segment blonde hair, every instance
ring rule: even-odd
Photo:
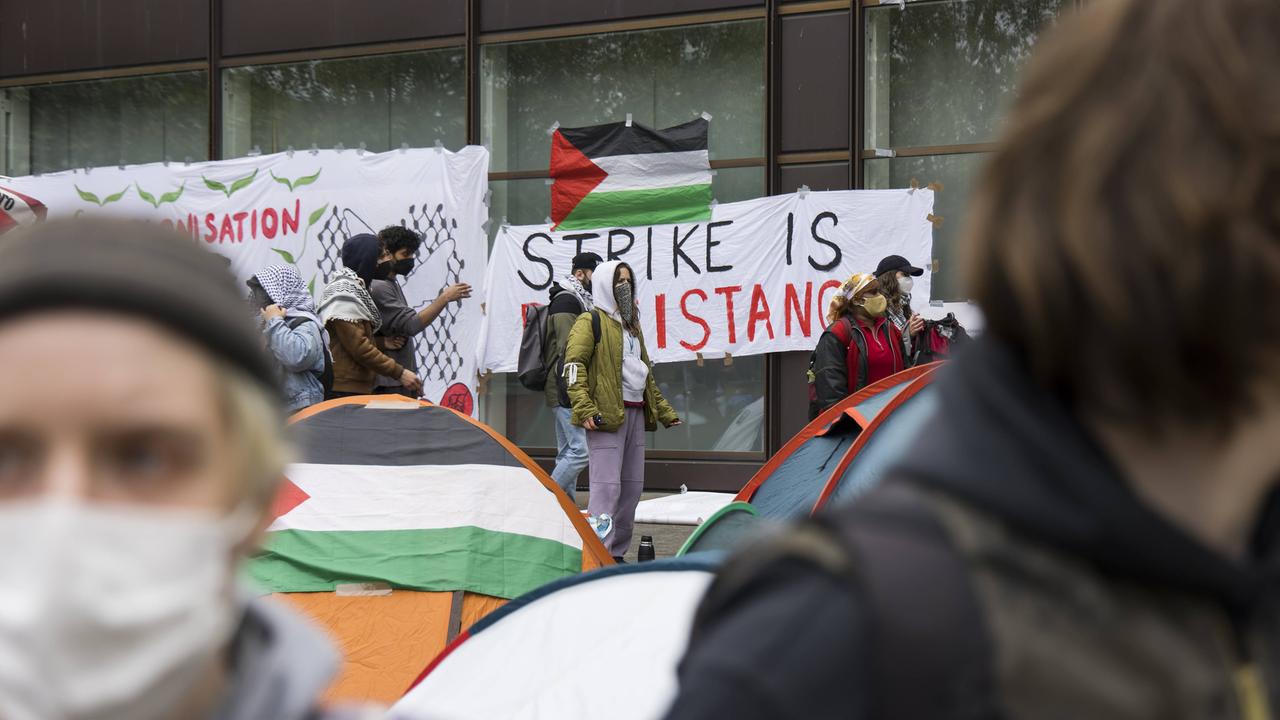
[[[240,490],[256,507],[267,508],[274,499],[286,465],[293,457],[292,447],[286,436],[284,417],[277,402],[262,385],[237,368],[220,363],[215,374],[224,407],[224,412],[233,451],[237,454],[236,464],[241,481]]]

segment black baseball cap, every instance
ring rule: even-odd
[[[591,252],[584,252],[576,255],[572,261],[572,271],[583,270],[593,271],[603,260],[598,254]]]
[[[875,272],[876,277],[892,271],[899,271],[911,276],[919,277],[923,275],[924,270],[920,268],[912,266],[905,258],[899,255],[890,255],[881,260]]]

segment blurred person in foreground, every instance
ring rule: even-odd
[[[912,456],[871,492],[729,562],[699,610],[671,718],[1067,718],[1112,719],[1272,718],[1280,708],[1280,363],[1280,208],[1280,4],[1272,0],[1099,0],[1064,18],[1036,49],[1001,140],[975,192],[966,245],[968,288],[987,316],[987,332],[941,372],[938,410],[914,441]]]
[[[378,239],[382,241],[391,259],[390,272],[385,279],[374,279],[368,289],[382,317],[382,324],[376,336],[385,354],[408,371],[418,373],[415,337],[436,319],[450,302],[457,302],[471,297],[472,287],[464,282],[447,286],[435,300],[420,310],[415,310],[409,305],[399,278],[406,278],[413,270],[422,241],[420,234],[403,226],[391,225],[378,232]],[[417,398],[419,394],[406,388],[399,378],[380,375],[375,378],[374,392],[378,394],[399,394]]]
[[[338,667],[338,656],[325,637],[290,612],[237,587],[236,568],[270,521],[269,509],[286,455],[274,368],[225,264],[184,238],[153,226],[101,221],[56,221],[0,238],[0,409],[0,664],[0,717],[10,720],[101,718],[128,720],[292,720],[339,717],[319,710],[316,701]],[[75,338],[75,352],[67,352],[66,338]]]
[[[334,381],[331,396],[340,397],[371,394],[378,376],[398,381],[403,388],[415,398],[421,392],[422,386],[416,374],[387,355],[375,342],[374,334],[382,327],[383,318],[369,291],[371,284],[377,280],[385,280],[391,271],[392,260],[384,245],[375,235],[365,233],[353,236],[345,241],[341,253],[343,263],[324,290],[319,307],[319,313],[331,338]]]
[[[313,299],[296,268],[291,265],[276,264],[268,266],[248,280],[251,307],[259,310],[261,327],[268,349],[279,364],[286,411],[291,414],[324,400],[326,390],[323,382],[327,361],[329,338],[318,316]]]

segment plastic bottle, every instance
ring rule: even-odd
[[[655,560],[656,555],[652,536],[647,535],[643,535],[638,548],[637,557],[638,562],[643,562]]]

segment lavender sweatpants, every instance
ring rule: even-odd
[[[589,454],[589,515],[596,516],[607,513],[613,518],[613,531],[603,541],[612,556],[624,556],[628,550],[633,534],[635,512],[642,493],[644,481],[645,417],[643,408],[625,408],[624,424],[615,432],[586,431]]]

